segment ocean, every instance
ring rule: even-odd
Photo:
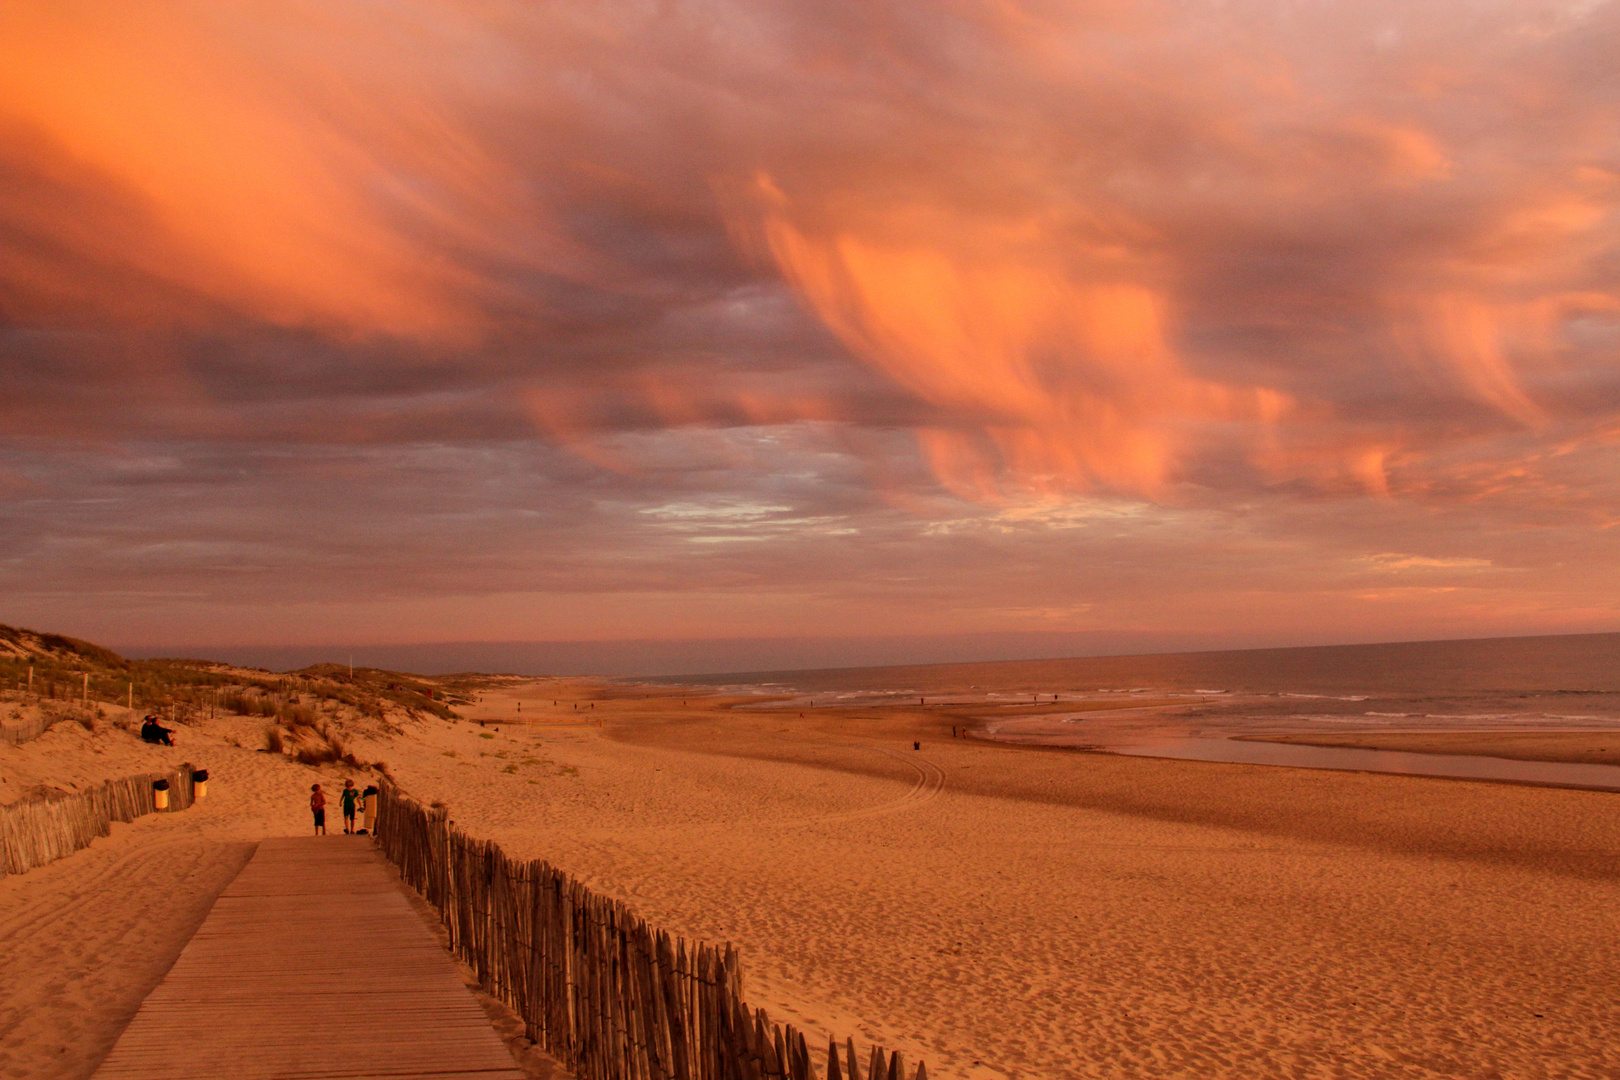
[[[735,673],[664,680],[759,697],[761,708],[788,709],[928,706],[942,708],[981,737],[1010,743],[1244,764],[1372,771],[1620,790],[1620,766],[1611,761],[1523,760],[1523,749],[1505,749],[1513,739],[1571,733],[1600,734],[1602,744],[1620,739],[1620,634],[1588,634],[950,664]],[[1391,736],[1487,734],[1498,740],[1471,754],[1402,753]],[[1348,737],[1362,738],[1371,749],[1327,744]]]
[[[1497,697],[1523,694],[1578,697],[1620,702],[1620,633],[1608,633],[1202,652],[857,668],[729,673],[650,680],[689,685],[766,687],[803,693],[842,692],[944,693],[969,689],[1029,694],[1131,689],[1195,691],[1210,690],[1249,694],[1363,695],[1369,697]]]

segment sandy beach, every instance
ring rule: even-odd
[[[416,794],[448,803],[456,823],[523,856],[546,858],[674,931],[742,947],[750,999],[802,1027],[896,1045],[943,1077],[1605,1077],[1620,1069],[1609,1035],[1620,1016],[1620,949],[1613,937],[1620,831],[1611,794],[1416,778],[1145,759],[952,739],[949,717],[922,709],[762,710],[745,701],[575,679],[493,684],[461,722],[426,719],[359,745]],[[341,782],[344,770],[315,770],[251,748],[252,722],[227,720],[183,730],[177,749],[144,747],[123,731],[56,730],[22,747],[1,747],[7,780],[65,785],[190,758],[215,774],[206,803],[184,814],[143,819],[56,865],[0,882],[5,943],[0,966],[0,1077],[87,1077],[259,837],[304,832],[309,782]]]
[[[1610,795],[1388,776],[1162,761],[1007,747],[951,738],[944,717],[902,710],[729,711],[706,702],[598,700],[602,728],[435,725],[423,737],[439,753],[409,762],[411,787],[448,803],[458,822],[524,855],[546,857],[681,932],[742,944],[752,989],[762,1004],[813,1029],[855,1030],[925,1057],[943,1076],[1265,1076],[1612,1075],[1618,1062],[1599,1034],[1618,1018],[1613,984],[1620,955],[1610,937],[1620,836]],[[475,715],[512,720],[520,697],[526,718],[574,718],[566,687],[539,684],[511,697],[488,697]]]

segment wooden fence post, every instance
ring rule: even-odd
[[[85,848],[96,838],[109,835],[112,821],[131,822],[136,818],[155,811],[152,782],[160,777],[149,774],[109,781],[78,792],[0,806],[0,876],[23,873]],[[171,811],[181,811],[193,805],[192,765],[185,763],[175,773],[160,778],[170,781]]]
[[[450,824],[446,809],[425,808],[384,778],[376,841],[406,882],[433,904],[449,934],[452,950],[470,966],[485,989],[522,1016],[528,1036],[583,1080],[818,1080],[806,1039],[795,1027],[773,1023],[763,1009],[750,1010],[742,996],[740,959],[734,947],[692,943],[651,927],[622,903],[593,894],[575,879],[542,861],[515,862],[491,841],[473,839]],[[837,1040],[829,1040],[827,1080],[862,1080],[853,1040],[846,1040],[846,1062],[840,1063]],[[873,1046],[866,1080],[905,1080],[901,1055]],[[926,1069],[919,1063],[916,1080],[926,1080]]]

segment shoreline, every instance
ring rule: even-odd
[[[1560,788],[1605,793],[1620,792],[1620,754],[1576,755],[1565,752],[1506,752],[1493,733],[1444,733],[1436,740],[1430,732],[1386,732],[1355,735],[1201,734],[1189,737],[1153,737],[1141,741],[1083,742],[1075,734],[998,736],[970,730],[967,737],[1026,750],[1057,750],[1121,757],[1180,761],[1202,764],[1417,777],[1439,780]],[[1588,742],[1616,743],[1612,732],[1553,733],[1558,736],[1584,735]],[[1238,746],[1277,746],[1282,753],[1268,754],[1239,750]],[[1547,733],[1532,733],[1541,742]]]
[[[1620,765],[1620,731],[1585,731],[1572,729],[1558,732],[1394,731],[1376,733],[1245,735],[1231,736],[1241,741],[1265,742],[1333,748],[1384,750],[1421,754],[1461,754],[1515,761],[1578,764]],[[1536,748],[1541,743],[1562,743],[1570,745],[1564,752]]]

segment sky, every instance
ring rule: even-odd
[[[1620,630],[1620,65],[1620,8],[1606,0],[846,0],[400,0],[124,3],[22,0],[0,44],[0,620],[144,650],[553,642],[586,668],[762,666],[1382,640]]]

